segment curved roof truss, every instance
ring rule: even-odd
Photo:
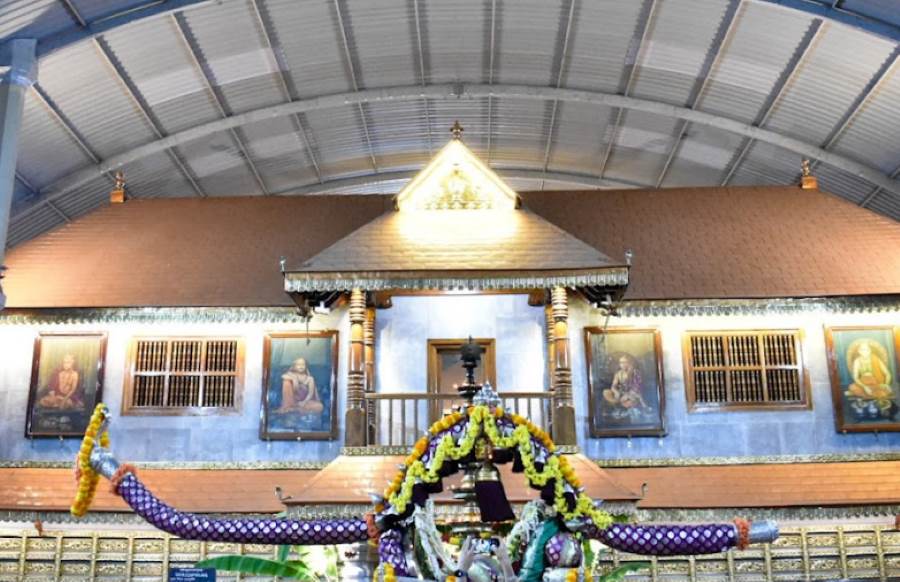
[[[575,102],[644,112],[708,126],[774,145],[840,169],[865,180],[880,189],[900,194],[900,182],[878,170],[813,144],[750,124],[723,116],[660,102],[615,94],[562,88],[504,84],[440,84],[425,86],[417,85],[355,91],[295,101],[257,109],[199,125],[137,147],[65,176],[42,190],[43,198],[33,206],[17,214],[14,219],[27,216],[42,204],[50,203],[96,178],[125,165],[217,132],[230,130],[260,121],[314,111],[369,103],[394,102],[427,99],[438,100],[473,99],[491,97],[547,101]],[[367,183],[382,181],[379,171]]]
[[[73,14],[77,25],[65,32],[38,39],[37,56],[43,57],[87,39],[91,39],[120,28],[148,19],[175,13],[212,3],[219,0],[148,0],[137,5],[88,22],[78,14]],[[900,26],[839,6],[837,2],[822,0],[759,0],[759,1],[778,5],[853,27],[900,43]]]

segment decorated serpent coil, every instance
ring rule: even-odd
[[[734,523],[675,525],[645,525],[622,522],[607,513],[586,494],[570,462],[556,448],[550,437],[527,419],[503,410],[491,389],[485,386],[473,400],[436,422],[416,444],[383,494],[373,495],[373,513],[345,519],[215,518],[178,511],[157,498],[141,483],[133,466],[119,464],[108,449],[109,409],[98,404],[75,462],[80,486],[71,512],[79,517],[87,511],[100,476],[111,479],[114,491],[139,515],[159,529],[185,539],[260,544],[346,544],[368,541],[377,544],[378,564],[374,574],[376,582],[409,579],[447,581],[574,582],[586,579],[582,543],[594,538],[610,548],[643,555],[692,555],[713,553],[775,539],[779,533],[773,522],[752,523],[738,519]],[[432,494],[442,491],[444,478],[463,472],[462,485],[453,491],[475,513],[451,524],[435,524]],[[523,506],[517,518],[508,501],[494,465],[511,462],[513,472],[521,474],[539,494],[538,498]]]

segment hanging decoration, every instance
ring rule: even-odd
[[[344,544],[368,541],[377,545],[378,565],[374,573],[374,582],[390,582],[414,579],[447,582],[580,582],[588,578],[582,549],[585,540],[597,539],[608,546],[626,552],[650,555],[691,555],[717,552],[775,539],[779,533],[773,522],[751,523],[747,521],[702,525],[639,525],[618,522],[587,495],[571,464],[546,433],[527,419],[505,411],[490,385],[475,385],[473,372],[480,355],[474,342],[462,352],[468,380],[459,390],[466,403],[437,421],[416,444],[382,495],[373,495],[373,512],[359,518],[337,519],[216,518],[180,512],[157,498],[141,483],[133,467],[119,464],[109,451],[109,411],[101,404],[95,411],[76,459],[79,487],[71,513],[83,516],[90,505],[100,474],[111,480],[114,491],[139,515],[157,528],[188,540],[267,544]],[[497,465],[508,464],[541,494],[523,507],[517,519],[507,499]],[[446,523],[436,523],[431,495],[443,490],[443,479],[461,473],[463,479],[453,489],[453,496],[463,504]]]

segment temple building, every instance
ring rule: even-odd
[[[306,568],[321,580],[594,580],[625,567],[628,581],[900,579],[900,142],[900,21],[889,3],[748,0],[538,1],[341,0],[299,3],[282,0],[11,2],[0,14],[0,346],[0,580],[283,580]],[[235,554],[283,568],[243,574],[208,564]]]

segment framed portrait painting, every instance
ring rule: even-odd
[[[106,334],[99,332],[85,333],[40,333],[35,340],[25,431],[25,437],[81,437],[86,429],[96,403],[100,401],[102,392],[106,342]]]
[[[585,327],[584,336],[589,391],[590,425],[591,437],[630,436],[661,436],[665,434],[664,417],[664,402],[665,396],[660,335],[658,329],[613,328]]]
[[[333,440],[338,436],[337,402],[338,332],[334,330],[272,333],[266,334],[264,342],[263,382],[260,437],[264,440]]]
[[[826,327],[825,332],[829,367],[837,430],[841,432],[867,432],[900,431],[900,356],[900,329],[889,326],[873,326],[869,327]]]

